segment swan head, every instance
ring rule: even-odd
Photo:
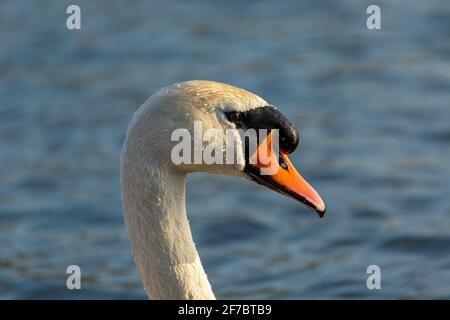
[[[127,140],[133,136],[144,157],[150,155],[153,161],[157,161],[175,172],[187,173],[192,172],[207,172],[246,177],[273,190],[296,200],[313,209],[322,217],[325,211],[325,204],[319,195],[298,172],[287,156],[299,146],[299,135],[293,124],[275,107],[260,97],[246,90],[219,82],[194,80],[175,84],[161,89],[147,100],[136,112],[129,130]]]

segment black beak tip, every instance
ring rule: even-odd
[[[319,217],[322,218],[324,217],[326,210],[327,209],[323,209],[323,211],[317,210],[316,208],[316,211]]]

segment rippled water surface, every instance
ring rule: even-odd
[[[218,298],[450,298],[450,1],[377,1],[382,9],[382,30],[370,31],[365,28],[366,1],[226,1],[164,2],[76,1],[82,8],[82,31],[68,31],[65,27],[67,1],[2,1],[0,5],[0,298],[96,298],[146,298],[130,254],[122,217],[118,171],[119,153],[130,117],[141,103],[161,86],[188,79],[209,79],[231,83],[252,90],[282,110],[300,129],[302,144],[292,159],[322,194],[328,205],[327,216],[321,219],[295,202],[242,179],[214,175],[196,174],[189,177],[187,205],[193,233],[205,267]],[[77,263],[82,269],[82,291],[66,290],[66,266]],[[366,289],[366,268],[373,263],[382,269],[382,290]]]

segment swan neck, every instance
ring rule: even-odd
[[[137,155],[130,146],[125,146],[122,154],[121,169],[122,196],[126,224],[131,244],[134,259],[148,295],[152,299],[215,299],[214,295],[199,258],[192,236],[185,208],[185,198],[186,174],[173,170],[163,162],[159,162],[150,155]]]

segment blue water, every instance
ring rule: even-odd
[[[122,217],[118,169],[120,149],[129,120],[139,105],[160,87],[187,79],[208,79],[231,83],[259,94],[283,111],[300,130],[302,145],[291,158],[327,201],[328,211],[323,220],[293,201],[243,179],[198,173],[189,177],[187,205],[193,232],[204,265],[218,298],[365,298],[450,298],[450,1],[397,0],[377,2],[382,8],[382,31],[369,31],[365,26],[367,1],[194,1],[134,1],[76,1],[82,9],[82,31],[70,31],[65,28],[66,7],[74,1],[15,1],[0,1],[0,299],[45,298],[72,299],[146,298],[131,257]],[[71,291],[66,288],[66,268],[73,263],[82,269],[82,289]],[[379,264],[382,274],[381,290],[366,289],[366,267]]]

